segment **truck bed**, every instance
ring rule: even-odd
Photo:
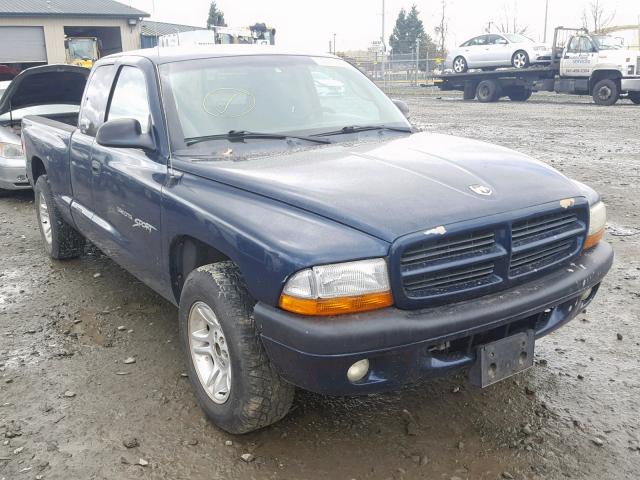
[[[463,73],[452,73],[439,75],[435,77],[435,84],[442,90],[452,90],[463,89],[466,82],[479,82],[490,79],[494,80],[499,79],[522,79],[533,80],[554,78],[559,72],[557,66],[537,66],[524,69],[519,69],[511,68],[488,71],[470,71]]]

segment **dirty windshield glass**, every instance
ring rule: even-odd
[[[174,149],[185,149],[189,142],[185,140],[226,134],[231,131],[246,131],[277,134],[315,135],[349,126],[383,125],[389,127],[409,127],[408,123],[396,106],[360,72],[345,62],[334,58],[278,55],[261,55],[203,59],[178,62],[162,65],[160,71]]]

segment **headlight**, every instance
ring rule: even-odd
[[[291,276],[286,283],[280,298],[279,304],[282,309],[303,315],[328,316],[367,311],[391,306],[393,302],[385,259],[372,259],[368,260],[321,266],[303,270]]]
[[[23,150],[21,145],[19,144],[0,142],[0,157],[15,159],[24,158]]]
[[[606,206],[600,201],[590,207],[590,218],[588,235],[583,248],[588,249],[594,247],[603,238],[605,230],[606,220]]]

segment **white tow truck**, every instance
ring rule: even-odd
[[[522,69],[500,69],[493,71],[470,71],[463,73],[446,73],[436,78],[436,84],[442,90],[463,90],[465,100],[476,99],[481,102],[493,102],[507,96],[513,101],[526,101],[534,91],[546,91],[569,94],[591,95],[597,105],[613,105],[621,98],[625,97],[640,106],[640,51],[625,48],[621,39],[608,35],[591,34],[584,29],[559,27],[555,30],[552,54],[549,65]]]

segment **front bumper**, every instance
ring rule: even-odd
[[[26,161],[23,159],[11,159],[0,157],[0,189],[9,190],[16,190],[29,189],[31,187],[26,176]]]
[[[533,329],[538,339],[574,318],[592,298],[613,261],[613,251],[607,243],[601,242],[598,246],[582,254],[562,268],[523,285],[482,297],[447,305],[411,311],[393,308],[339,317],[319,318],[296,315],[259,303],[255,308],[256,323],[268,355],[280,374],[288,381],[304,389],[325,394],[365,394],[392,389],[400,385],[471,365],[475,359],[476,346],[519,332]],[[364,379],[356,383],[349,382],[345,374],[352,363],[365,358],[369,359],[371,369]],[[591,287],[594,291],[585,301],[581,297]]]

